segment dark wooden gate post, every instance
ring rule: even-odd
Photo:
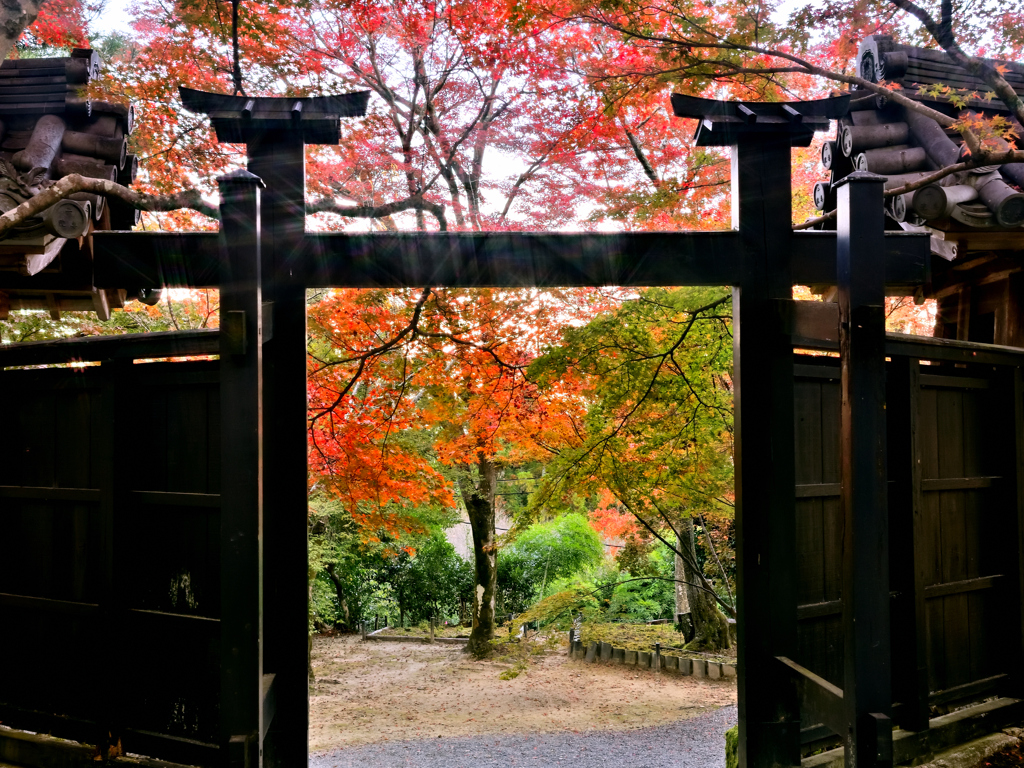
[[[188,110],[209,115],[220,142],[247,143],[249,169],[267,184],[263,197],[261,243],[263,283],[266,287],[262,312],[267,324],[264,340],[265,470],[266,591],[263,596],[266,623],[263,638],[267,674],[262,693],[266,758],[269,765],[304,766],[308,763],[308,595],[305,288],[309,270],[305,240],[304,149],[305,144],[337,144],[340,140],[340,118],[364,116],[369,92],[305,98],[228,96],[180,88],[181,99]]]
[[[847,767],[892,766],[890,619],[885,394],[884,240],[883,177],[857,171],[838,182],[837,275],[840,313],[841,411],[841,504],[845,521],[843,555],[844,705],[849,731],[844,736]]]
[[[791,337],[794,235],[792,229],[791,180],[791,147],[809,145],[815,131],[827,129],[828,123],[848,111],[848,98],[786,104],[722,103],[674,93],[672,103],[676,116],[698,118],[697,146],[732,146],[733,229],[738,231],[739,269],[733,281],[736,532],[738,652],[739,766],[745,768],[799,765],[800,759],[800,709],[793,660],[797,651],[794,413],[794,361]]]
[[[741,136],[733,151],[733,226],[740,231],[743,252],[739,285],[734,291],[734,368],[738,629],[739,764],[748,768],[799,765],[799,711],[796,689],[789,673],[775,658],[795,656],[796,632],[795,488],[792,346],[781,321],[783,303],[793,299],[789,249],[791,237],[791,136],[784,133]]]
[[[267,544],[265,604],[268,623],[265,639],[268,669],[276,673],[276,712],[267,743],[269,765],[304,766],[308,763],[308,687],[307,678],[308,638],[307,462],[306,317],[304,272],[301,268],[305,219],[304,200],[304,146],[302,132],[298,128],[268,131],[252,138],[248,145],[248,168],[267,183],[262,209],[263,266],[267,291],[264,296],[274,330],[264,350],[264,377],[267,420],[265,500]]]
[[[222,263],[220,285],[220,385],[222,445],[221,472],[221,685],[220,702],[221,745],[231,768],[257,768],[260,764],[260,742],[262,727],[263,651],[262,646],[263,428],[260,219],[260,179],[247,171],[239,170],[220,178]]]

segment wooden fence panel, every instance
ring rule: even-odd
[[[13,404],[0,458],[0,623],[19,631],[0,633],[0,656],[19,660],[6,668],[0,696],[0,718],[5,724],[95,743],[111,729],[127,750],[197,764],[215,763],[219,735],[220,603],[220,450],[218,362],[110,363],[81,369],[0,370],[0,399]]]
[[[913,546],[924,575],[925,635],[929,699],[933,706],[977,699],[1006,689],[1013,666],[1012,633],[1008,641],[1000,606],[1017,598],[1014,586],[1018,578],[1014,544],[1017,536],[1015,440],[1009,366],[931,366],[923,364],[914,396],[903,399],[889,396],[889,447],[915,444],[920,470],[918,489],[922,519]],[[795,369],[795,421],[797,526],[799,663],[840,687],[843,683],[843,657],[841,577],[843,522],[838,500],[839,368],[828,357],[798,357]],[[913,583],[902,583],[908,571],[892,567],[892,627],[900,627],[913,620]],[[913,658],[912,650],[897,647],[905,638],[893,633],[893,689],[896,699],[914,690],[912,670],[902,660]],[[906,557],[909,507],[890,502],[891,559]],[[892,432],[910,423],[900,409],[916,402],[914,441]],[[891,455],[890,471],[904,458]],[[910,482],[906,473],[890,481]],[[909,500],[914,495],[907,493],[892,498]],[[803,727],[813,725],[805,715]]]

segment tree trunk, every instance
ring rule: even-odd
[[[344,616],[340,620],[337,615],[335,621],[335,628],[349,628],[349,613],[348,606],[342,582],[335,572],[335,567],[333,563],[329,563],[325,569],[335,588],[339,606],[339,612]]]
[[[694,639],[685,646],[689,650],[721,650],[729,647],[728,623],[725,616],[718,608],[714,598],[698,586],[700,581],[690,564],[697,564],[692,517],[685,517],[680,521],[679,530],[681,542],[690,556],[683,560],[684,577],[690,610],[695,632]]]
[[[496,587],[496,547],[494,498],[496,477],[494,464],[481,456],[478,462],[479,479],[476,485],[468,478],[460,481],[460,488],[466,505],[473,538],[475,569],[475,585],[472,610],[473,626],[465,650],[480,659],[490,655],[492,648],[490,641],[495,637]]]
[[[675,612],[676,616],[690,612],[689,599],[687,585],[683,582],[690,581],[687,577],[683,559],[678,552],[675,555],[675,565],[674,569],[676,582],[675,585]],[[684,542],[683,538],[681,535],[677,540],[677,549],[682,550],[684,546],[688,546],[688,542]],[[692,521],[689,522],[692,530]]]
[[[5,0],[0,6],[0,60],[5,60],[23,31],[34,22],[42,4],[39,0]]]

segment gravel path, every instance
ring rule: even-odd
[[[504,768],[510,766],[570,766],[574,768],[716,768],[724,765],[724,731],[736,723],[737,711],[733,705],[671,724],[634,730],[578,733],[554,733],[508,736],[476,736],[384,742],[312,755],[309,762],[310,768]]]

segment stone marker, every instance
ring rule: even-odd
[[[600,644],[600,658],[602,662],[609,662],[612,657],[612,647],[610,643],[602,642]]]
[[[596,661],[598,649],[598,643],[595,641],[591,641],[587,647],[585,659],[586,662],[592,663]]]
[[[686,658],[679,658],[679,670],[680,674],[689,676],[693,674],[692,663],[692,659]]]
[[[619,648],[612,648],[612,664],[623,664],[625,661],[625,649]]]
[[[709,662],[707,664],[707,671],[709,679],[720,679],[722,676],[722,665],[717,662]]]
[[[737,674],[735,665],[727,664],[722,664],[722,672],[723,678],[735,678]]]
[[[697,678],[707,678],[707,662],[703,659],[693,659],[693,676]]]
[[[642,651],[638,653],[637,666],[641,668],[650,668],[651,664],[651,653]]]
[[[624,661],[626,665],[631,665],[635,666],[637,663],[637,652],[632,650],[625,650]]]
[[[664,665],[664,670],[679,673],[679,657],[667,655],[662,658]]]
[[[651,661],[651,667],[653,671],[660,672],[662,667],[662,660],[660,643],[655,643],[655,649]]]

